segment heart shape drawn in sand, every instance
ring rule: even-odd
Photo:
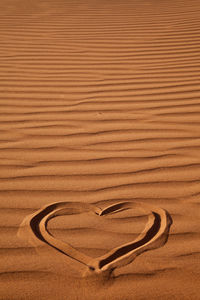
[[[25,218],[20,227],[21,228],[25,226],[29,229],[29,234],[38,240],[49,245],[65,255],[81,263],[86,267],[83,276],[98,275],[109,276],[114,269],[121,267],[130,263],[139,255],[143,252],[161,247],[165,244],[168,238],[170,227],[172,223],[172,219],[169,213],[165,210],[161,208],[151,206],[143,203],[133,202],[119,202],[102,209],[93,204],[90,204],[78,202],[58,202],[46,206]],[[102,256],[97,258],[92,258],[84,254],[69,244],[59,240],[47,231],[47,225],[49,220],[58,216],[76,213],[91,211],[98,216],[108,215],[113,213],[117,213],[125,209],[130,209],[137,206],[150,212],[147,223],[144,229],[137,239],[112,249]]]

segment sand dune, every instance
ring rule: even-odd
[[[198,299],[200,267],[199,260],[200,246],[199,242],[200,148],[200,5],[198,0],[129,1],[91,1],[37,0],[33,1],[1,0],[0,7],[0,222],[0,300],[35,299],[97,300],[168,299]],[[43,223],[33,223],[43,226],[40,230],[48,239],[54,237],[56,243],[70,244],[76,249],[78,258],[85,259],[86,266],[39,240],[34,227],[26,232],[25,239],[18,238],[17,233],[23,220],[29,220],[44,208],[48,208],[53,203],[59,207],[64,203],[71,203],[69,215],[60,215],[48,221],[48,227]],[[148,228],[143,232],[149,217],[149,211],[154,211],[151,225],[156,227],[154,233],[169,237],[164,247],[143,253],[130,263],[136,254],[134,240],[143,233],[148,235]],[[108,270],[109,278],[102,280],[82,276],[92,260],[95,271]],[[122,209],[113,214],[109,210],[117,203],[122,203]],[[121,245],[133,246],[116,257]],[[80,214],[72,214],[72,207],[77,212],[76,202],[82,207]],[[93,211],[83,211],[87,207],[99,208],[97,216]],[[155,238],[151,236],[139,246],[145,246]],[[131,209],[123,209],[127,202],[132,204]],[[170,215],[174,221],[169,231]],[[166,219],[168,226],[161,226]],[[157,214],[163,215],[159,222]],[[135,202],[142,204],[136,208]],[[146,212],[141,208],[149,207]],[[100,217],[102,211],[107,214]]]

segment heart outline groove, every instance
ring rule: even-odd
[[[102,209],[94,204],[78,202],[56,202],[45,206],[25,218],[20,226],[18,233],[21,236],[23,236],[22,230],[24,227],[28,228],[28,235],[31,240],[31,236],[64,254],[85,266],[85,270],[82,275],[85,277],[90,276],[105,277],[109,277],[115,269],[126,265],[130,263],[139,255],[147,251],[162,247],[167,242],[172,221],[170,214],[164,209],[146,204],[137,202],[125,201],[127,202],[117,202]],[[109,215],[113,213],[117,213],[125,209],[131,209],[134,207],[138,207],[142,209],[149,210],[148,220],[144,229],[135,240],[116,247],[110,250],[105,254],[96,258],[92,258],[78,250],[70,244],[57,239],[48,231],[47,226],[50,219],[71,213],[77,213],[88,212],[90,211],[99,216]]]

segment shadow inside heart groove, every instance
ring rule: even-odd
[[[142,203],[132,202],[125,202],[115,203],[103,208],[90,204],[78,202],[61,202],[48,205],[31,215],[26,217],[21,225],[21,229],[25,227],[28,231],[29,239],[31,235],[33,241],[44,243],[83,265],[85,269],[82,276],[105,276],[109,277],[113,270],[130,263],[139,255],[145,251],[158,248],[162,246],[166,243],[168,237],[172,219],[168,212],[163,209]],[[137,212],[142,210],[146,212],[142,214]]]

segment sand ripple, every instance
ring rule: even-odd
[[[200,293],[199,286],[199,245],[200,148],[200,1],[172,0],[135,0],[100,1],[90,0],[28,0],[0,0],[0,172],[0,254],[0,296],[1,300],[36,299],[62,299],[73,300],[114,299],[118,300],[147,299],[197,299]],[[167,244],[163,247],[140,256],[133,263],[116,269],[113,288],[95,290],[91,296],[89,290],[81,292],[78,284],[74,287],[70,280],[71,270],[59,277],[57,285],[54,276],[59,265],[58,272],[73,260],[50,247],[53,256],[35,255],[35,248],[26,240],[20,240],[17,236],[19,226],[26,216],[36,213],[42,207],[70,201],[90,204],[103,209],[116,203],[137,202],[154,207],[161,207],[169,212],[173,220]],[[78,215],[60,216],[49,221],[48,230],[57,239],[74,246],[79,254],[96,259],[108,254],[110,250],[135,240],[140,235],[149,217],[144,214],[133,215],[133,208],[110,215],[82,214],[80,227]],[[95,264],[95,270],[109,269],[112,263],[119,265],[119,261],[112,258],[99,267]],[[75,268],[83,273],[86,266],[78,262]],[[96,221],[100,219],[103,224],[99,228]],[[156,221],[156,215],[151,216]]]

